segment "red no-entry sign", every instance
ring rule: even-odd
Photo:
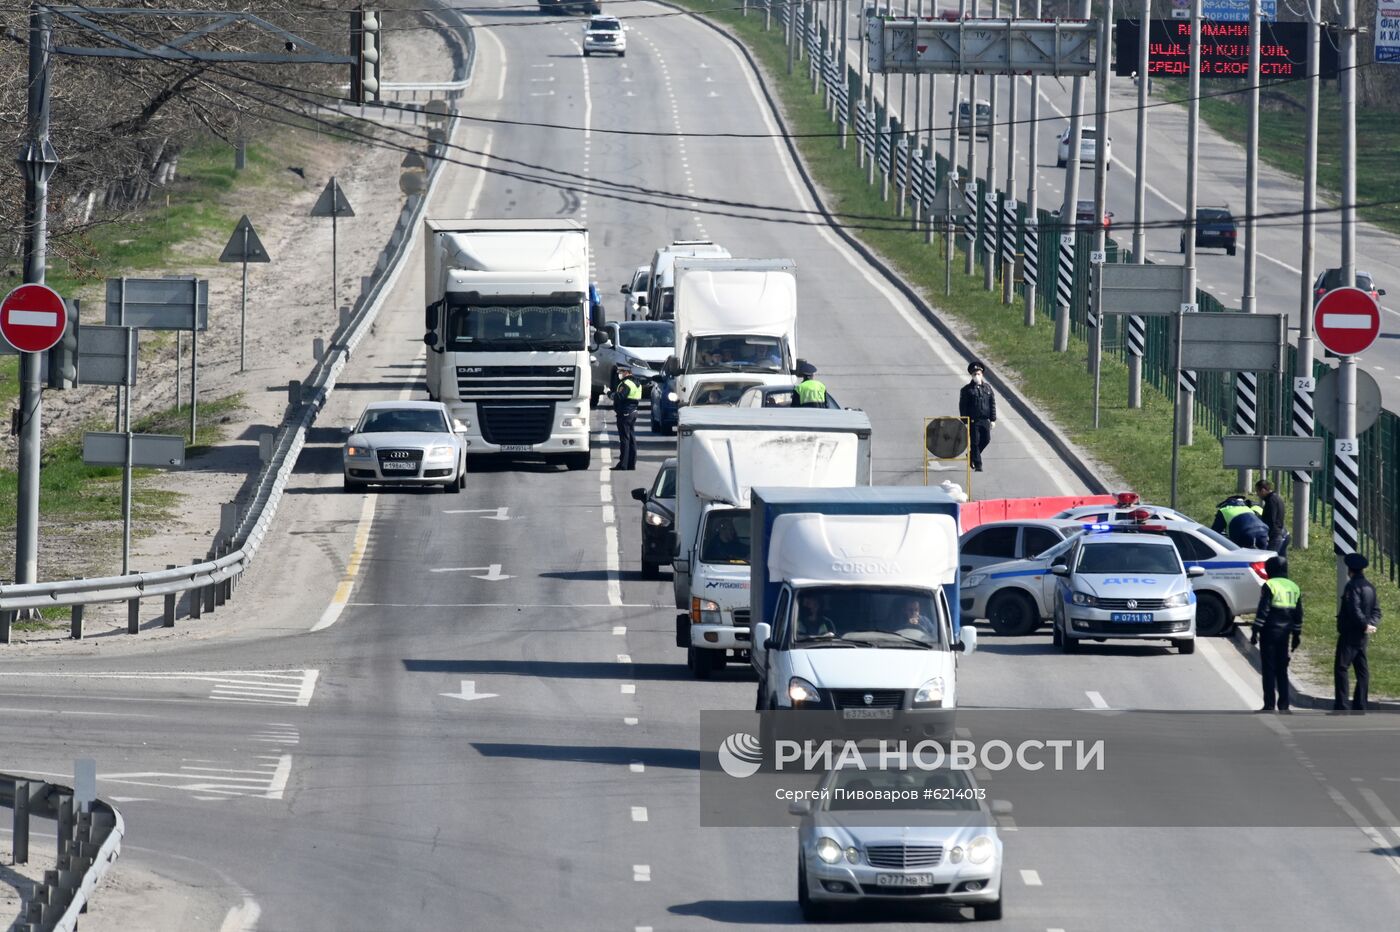
[[[67,311],[61,296],[51,288],[38,284],[24,284],[13,290],[0,305],[0,333],[10,345],[21,352],[44,352],[56,345],[63,336],[67,325]]]
[[[1315,331],[1318,338],[1328,350],[1339,356],[1355,355],[1368,349],[1378,336],[1380,323],[1380,308],[1368,291],[1352,287],[1342,287],[1327,292],[1320,300],[1315,310]]]

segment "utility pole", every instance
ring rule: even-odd
[[[927,116],[925,131],[925,148],[931,161],[936,161],[935,151],[934,128],[937,124],[936,107],[937,75],[930,73],[928,78]],[[930,245],[933,241],[933,234],[934,222],[931,214],[926,217],[925,230],[925,242]],[[929,16],[936,18],[938,0],[929,0],[930,5]],[[919,13],[922,17],[922,0]]]
[[[1333,460],[1333,540],[1337,558],[1337,589],[1339,597],[1347,579],[1343,556],[1357,550],[1359,539],[1357,489],[1359,478],[1357,468],[1356,366],[1353,355],[1340,358],[1338,373],[1336,449]],[[1340,287],[1355,287],[1356,119],[1355,81],[1356,57],[1356,0],[1342,0],[1340,99],[1342,111],[1341,272]]]
[[[905,144],[906,164],[913,164],[908,157],[912,155],[913,139],[909,131],[908,86],[908,74],[901,74],[900,79],[900,100],[899,104],[900,140]],[[904,217],[909,196],[909,174],[899,177],[897,164],[891,164],[896,176],[897,217]],[[904,0],[903,15],[907,19],[911,13],[910,0]]]
[[[25,179],[23,274],[25,284],[44,284],[46,276],[47,217],[48,182],[59,162],[49,139],[49,89],[52,31],[48,7],[31,2],[29,18],[27,125],[27,140],[17,158]],[[41,353],[20,353],[20,416],[18,458],[18,489],[15,534],[15,583],[20,584],[37,582],[42,406]]]
[[[948,179],[958,177],[957,154],[958,127],[959,123],[957,112],[960,95],[961,75],[956,72],[953,77],[951,121],[949,128],[948,155]],[[952,220],[953,212],[951,207],[946,215],[945,236],[945,293],[951,294],[951,267],[955,254],[955,242],[956,236]],[[959,0],[959,15],[965,14],[967,0]],[[953,190],[951,182],[944,182],[948,187],[950,198]]]
[[[1132,253],[1136,264],[1146,264],[1145,225],[1145,204],[1147,144],[1147,100],[1150,83],[1149,70],[1149,48],[1151,0],[1142,0],[1139,16],[1139,51],[1137,101],[1137,122],[1135,164],[1134,222]],[[1129,409],[1139,409],[1142,405],[1142,375],[1146,336],[1145,320],[1140,316],[1132,315],[1128,317],[1129,369],[1128,404]]]
[[[1261,0],[1250,0],[1249,24],[1248,103],[1246,155],[1246,197],[1245,246],[1241,308],[1244,313],[1256,313],[1255,291],[1257,263],[1258,159],[1259,108],[1260,104]],[[1256,372],[1242,372],[1236,373],[1235,414],[1235,433],[1240,434],[1254,434],[1258,432],[1258,380]],[[1252,480],[1252,469],[1239,469],[1236,490],[1243,493],[1250,491]]]
[[[1195,243],[1197,194],[1202,0],[1191,0],[1191,36],[1189,56],[1188,124],[1187,129],[1187,167],[1184,228],[1185,252],[1183,279],[1182,309],[1196,309],[1196,247]],[[1194,374],[1181,368],[1182,331],[1184,312],[1175,315],[1173,365],[1179,381],[1174,397],[1174,436],[1170,484],[1171,507],[1176,507],[1178,499],[1179,454],[1181,445],[1190,445],[1193,424]]]
[[[1304,174],[1299,329],[1293,397],[1293,428],[1295,435],[1310,437],[1314,435],[1313,384],[1314,347],[1313,294],[1315,251],[1315,221],[1319,104],[1322,0],[1310,0],[1308,28],[1308,95]],[[1312,472],[1299,470],[1293,474],[1292,546],[1308,548]]]
[[[997,123],[998,79],[996,74],[988,75],[989,93],[989,124],[987,161],[981,200],[985,203],[995,190],[997,152],[995,138]],[[996,234],[999,227],[999,209],[984,214],[994,247],[984,250],[984,288],[988,291],[995,290],[995,271],[1000,244]],[[1001,0],[991,0],[993,18],[1001,18]],[[988,235],[984,231],[982,240],[985,244]]]
[[[1011,75],[1008,79],[1009,90],[1007,138],[1006,178],[1004,190],[1007,200],[1014,199],[1016,191],[1016,170],[1017,134],[1019,123],[1019,103],[1018,98],[1019,76]],[[1008,259],[1002,266],[1004,304],[1011,305],[1014,301],[1014,259]],[[1020,0],[1013,0],[1011,15],[1012,20],[1019,19],[1020,13]],[[1013,235],[1011,230],[1006,230],[1005,239],[1010,239]],[[1006,222],[1004,210],[1002,222]]]
[[[1113,0],[1104,0],[1105,10],[1100,25],[1099,50],[1096,79],[1096,100],[1094,222],[1093,250],[1101,254],[1106,250],[1106,229],[1104,225],[1107,193],[1110,75],[1113,11]],[[1089,367],[1094,376],[1096,399],[1101,381],[1102,331],[1104,321],[1095,300],[1089,315],[1089,321],[1094,331],[1090,344]]]
[[[1071,107],[1064,197],[1059,218],[1060,235],[1065,237],[1067,229],[1077,249],[1077,207],[1079,186],[1080,152],[1082,133],[1082,114],[1084,103],[1084,81],[1082,77],[1074,77],[1072,83]],[[1056,285],[1056,312],[1054,348],[1056,352],[1067,352],[1070,332],[1071,299],[1061,302],[1057,280]],[[1091,19],[1090,0],[1082,0],[1080,19]],[[1057,246],[1056,279],[1059,274],[1059,264],[1065,260],[1064,248]]]
[[[974,275],[976,253],[981,234],[981,196],[976,192],[977,170],[977,159],[976,142],[978,125],[976,102],[977,77],[971,74],[968,79],[968,99],[969,119],[967,143],[967,189],[975,194],[972,206],[972,234],[969,241],[964,273],[969,276]],[[979,14],[980,0],[972,0],[972,15],[975,20]],[[955,103],[954,125],[960,124],[960,116],[956,111]]]
[[[1038,198],[1037,188],[1040,99],[1037,76],[1031,76],[1030,81],[1030,104],[1028,134],[1028,172],[1026,202],[1025,206],[1029,247],[1037,251],[1035,263],[1037,270],[1035,278],[1039,279],[1043,273],[1039,261]],[[1027,279],[1025,290],[1025,326],[1035,326],[1038,281]],[[1035,0],[1035,18],[1040,19],[1042,15],[1042,0]]]

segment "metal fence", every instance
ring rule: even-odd
[[[907,199],[906,206],[922,208],[925,218],[950,169],[945,154],[931,154],[917,146],[917,131],[909,132],[876,92],[876,81],[864,82],[859,71],[851,67],[841,83],[836,45],[808,11],[812,4],[768,1],[775,22],[784,23],[790,14],[797,24],[795,58],[811,76],[813,93],[831,96],[844,90],[847,100],[855,101],[853,129],[857,140],[852,157],[868,168],[867,179],[889,197]],[[1000,190],[984,191],[983,179],[964,179],[970,213],[957,236],[960,247],[971,250],[978,265],[1005,249],[1025,253],[1028,243],[1034,251],[1024,262],[1029,277],[1036,282],[1037,313],[1052,320],[1058,313],[1062,256],[1070,258],[1063,275],[1072,335],[1089,337],[1091,233],[1075,232],[1072,247],[1061,246],[1062,220],[1050,211],[1038,210],[1033,225],[1022,202],[1013,213],[1004,209],[1008,199],[1017,197]],[[1360,436],[1360,550],[1393,581],[1400,577],[1400,416],[1385,410],[1375,426]],[[1234,431],[1235,374],[1197,372],[1193,413],[1196,424],[1216,438]],[[1261,432],[1291,432],[1292,379],[1298,373],[1296,348],[1287,347],[1281,392],[1275,379],[1259,378],[1258,409]],[[1171,360],[1170,318],[1147,317],[1143,361],[1143,380],[1166,395],[1178,379]],[[1326,523],[1331,515],[1332,473],[1326,469],[1314,473],[1310,497],[1312,519]],[[1109,316],[1102,322],[1105,357],[1128,358],[1127,317]],[[1228,308],[1212,294],[1198,289],[1197,302],[1202,313],[1220,312]],[[1132,262],[1133,256],[1109,237],[1106,249],[1107,262]],[[1314,379],[1330,370],[1324,362],[1313,363]],[[1280,492],[1290,494],[1292,475],[1283,475]],[[1314,432],[1331,442],[1335,438],[1319,425]],[[827,99],[828,113],[844,114]],[[1002,275],[1001,263],[994,263],[996,278]]]

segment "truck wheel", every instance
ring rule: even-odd
[[[1196,632],[1198,636],[1208,637],[1221,635],[1232,626],[1233,619],[1223,601],[1216,595],[1209,593],[1200,593],[1198,597],[1196,616]]]
[[[676,646],[682,648],[690,648],[690,616],[686,613],[677,613],[675,623],[675,634]],[[689,666],[689,655],[686,662]]]
[[[1039,621],[1035,606],[1030,597],[1019,591],[1011,590],[994,597],[987,609],[989,623],[997,634],[1003,636],[1024,636],[1033,632]]]
[[[563,458],[563,462],[567,469],[572,471],[585,470],[589,469],[591,462],[591,450],[582,453],[566,454]]]
[[[708,680],[722,665],[723,656],[717,650],[701,649],[691,647],[688,651],[688,666],[697,680]],[[716,664],[717,655],[721,663]]]
[[[648,579],[656,579],[660,578],[660,572],[658,563],[643,560],[641,563],[641,573],[643,578]]]

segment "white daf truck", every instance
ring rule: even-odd
[[[542,458],[577,470],[590,465],[588,396],[591,386],[588,344],[591,323],[601,328],[603,321],[589,321],[589,246],[587,228],[573,220],[426,220],[423,230],[428,397],[443,402],[464,426],[468,460],[488,455]]]
[[[705,400],[696,394],[697,386],[734,394],[757,385],[795,385],[797,296],[795,263],[789,259],[693,259],[675,260],[675,354],[667,363],[667,391],[676,394],[675,403],[683,405]]]
[[[676,644],[687,649],[687,664],[697,678],[707,678],[731,657],[744,658],[749,648],[750,576],[749,492],[756,485],[780,485],[816,488],[868,485],[871,478],[871,424],[865,412],[834,409],[735,408],[696,406],[682,409],[678,431],[675,529],[678,549],[672,564],[675,602],[677,609]]]

